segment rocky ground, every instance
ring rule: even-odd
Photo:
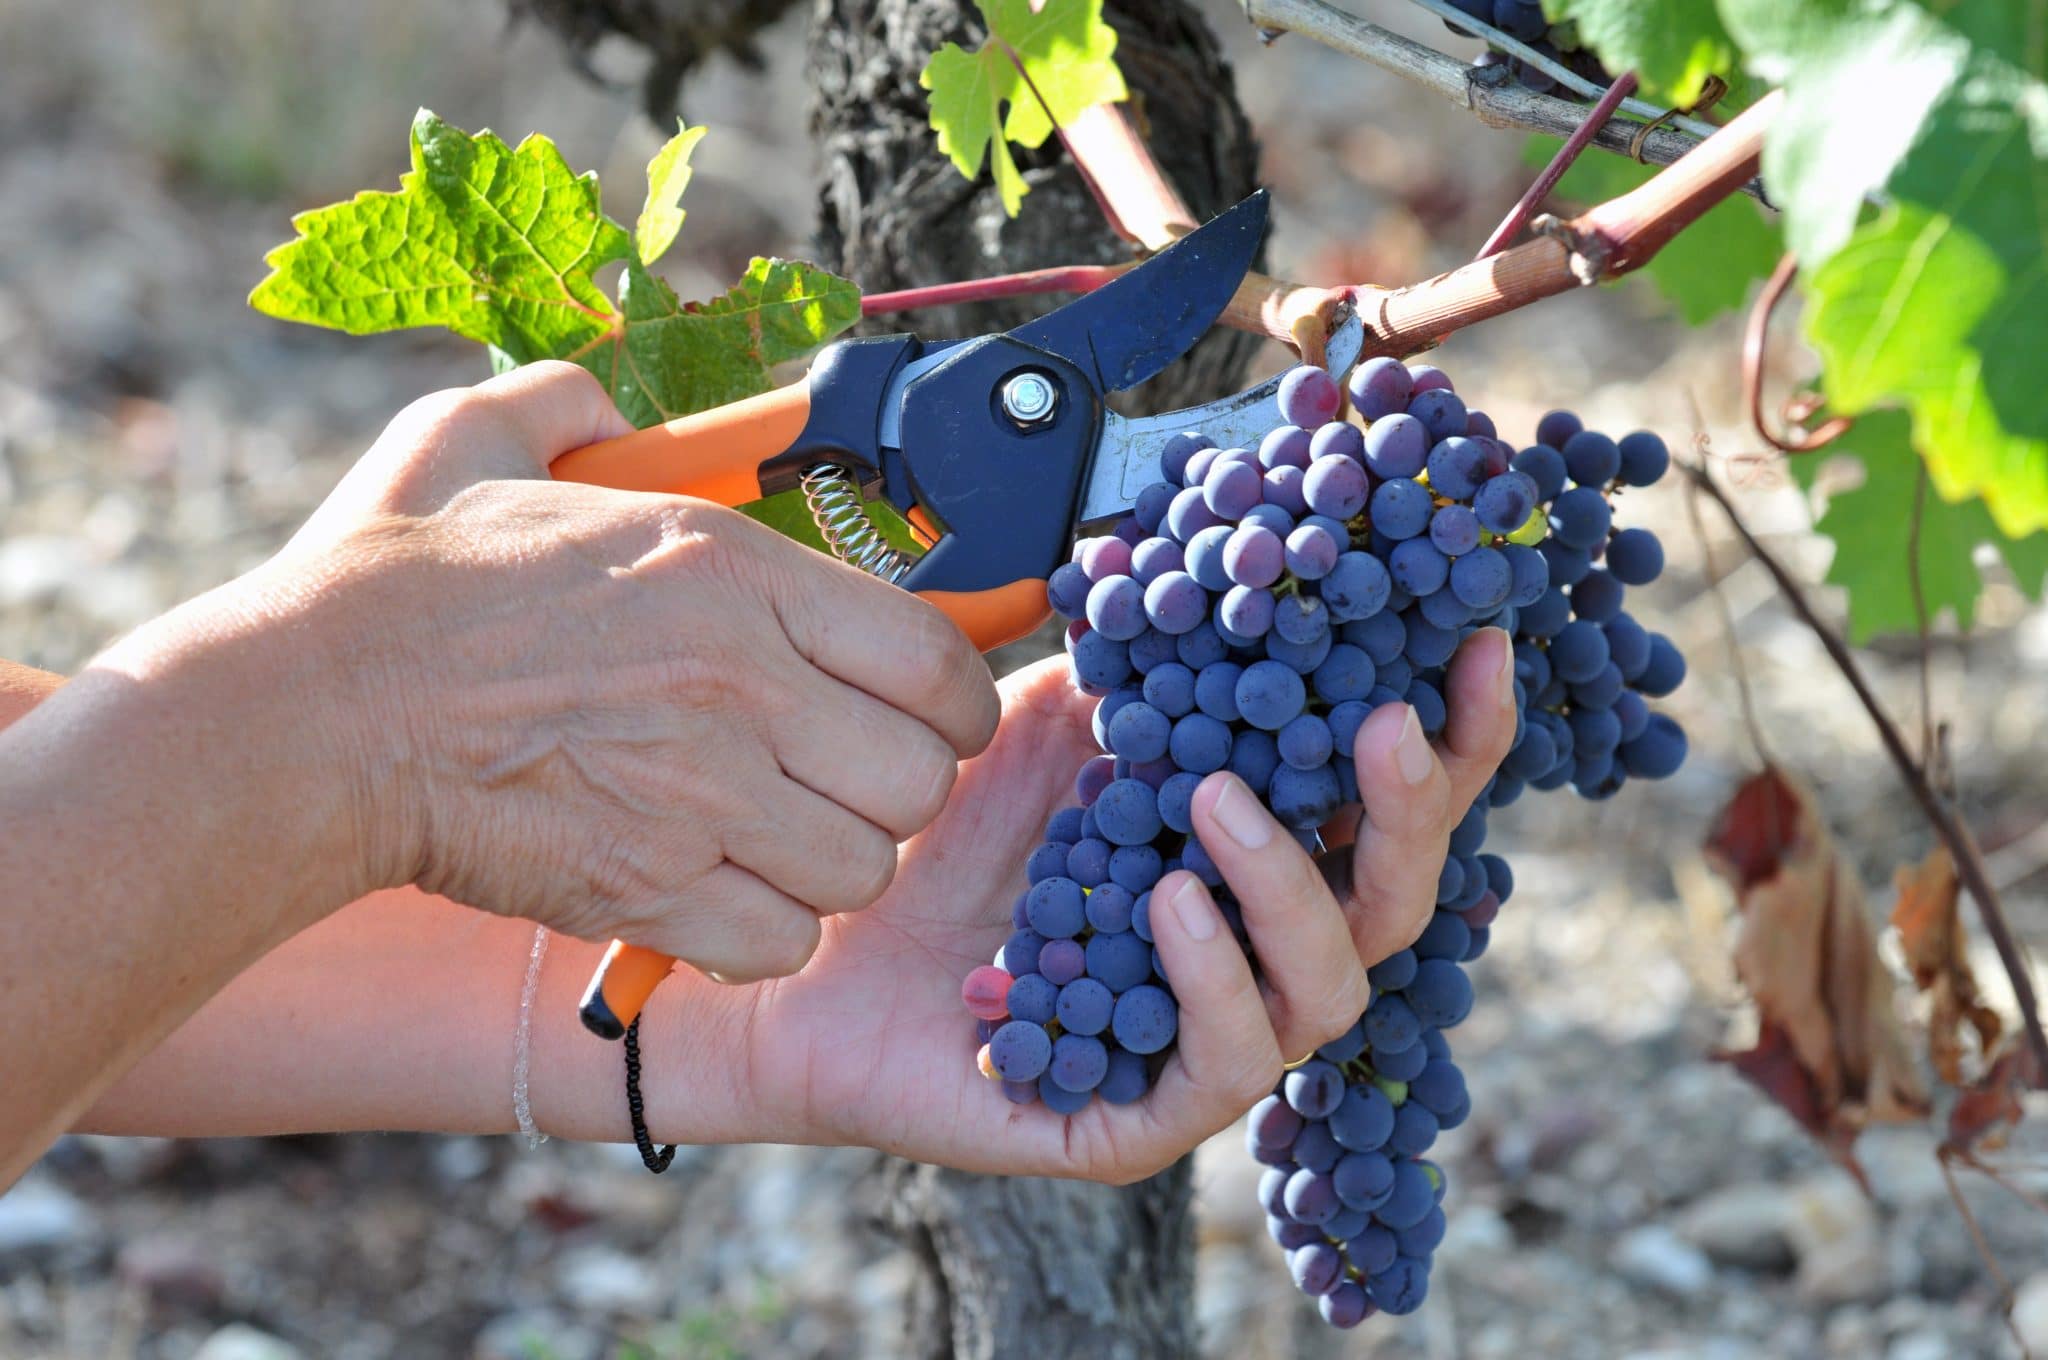
[[[1703,550],[1714,552],[1771,751],[1820,787],[1827,815],[1885,911],[1891,867],[1930,841],[1842,684],[1712,517],[1703,544],[1676,487],[1628,498],[1625,517],[1664,532],[1673,566],[1643,608],[1694,657],[1693,677],[1674,703],[1694,736],[1694,762],[1671,783],[1592,809],[1563,796],[1523,803],[1496,821],[1522,886],[1479,973],[1483,1002],[1459,1038],[1478,1112],[1444,1142],[1453,1220],[1430,1306],[1414,1319],[1328,1336],[1292,1294],[1252,1206],[1253,1167],[1232,1131],[1197,1153],[1202,1335],[1214,1356],[1963,1357],[2017,1355],[1988,1272],[1917,1128],[1881,1131],[1861,1145],[1875,1194],[1867,1199],[1774,1108],[1708,1056],[1751,1025],[1728,973],[1725,898],[1695,850],[1713,810],[1752,763]],[[240,303],[291,211],[395,178],[414,105],[511,133],[544,128],[613,183],[619,213],[656,134],[621,94],[579,80],[541,34],[507,29],[492,0],[315,7],[251,0],[130,8],[105,0],[20,0],[0,10],[0,52],[13,54],[0,93],[0,655],[69,670],[122,629],[252,564],[282,540],[395,408],[426,389],[476,376],[478,356],[435,336],[352,341],[264,322]],[[0,1203],[0,1357],[286,1358],[892,1356],[910,1263],[865,1226],[878,1188],[868,1154],[768,1148],[689,1151],[658,1181],[617,1149],[391,1136],[204,1143],[69,1138]],[[1514,197],[1517,144],[1299,42],[1263,52],[1218,0],[1279,196],[1280,267],[1304,277],[1410,279],[1455,261]],[[1632,287],[1553,301],[1453,340],[1439,358],[1512,434],[1560,403],[1613,427],[1653,426],[1681,443],[1700,411],[1719,451],[1741,453],[1731,326],[1681,335]],[[2006,592],[1989,600],[1977,636],[1936,645],[1931,686],[1953,735],[1968,806],[2024,936],[2048,942],[2040,763],[2048,624]],[[718,129],[700,151],[676,278],[685,295],[707,292],[755,250],[799,251],[808,217],[796,27],[782,25],[765,76],[716,68],[687,88],[688,112]],[[2016,1329],[2048,1355],[2048,1221],[2005,1190],[1973,1178],[1963,1184],[1990,1251],[2020,1292]],[[1745,486],[1744,513],[1813,578],[1826,561],[1799,499],[1766,477]],[[1868,654],[1886,702],[1910,716],[1917,682],[1907,651]],[[2028,1133],[2004,1159],[2019,1185],[2041,1193],[2043,1135]],[[1987,953],[1979,967],[1999,1003],[2009,1000]]]

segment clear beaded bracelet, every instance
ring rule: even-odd
[[[530,950],[521,995],[517,1022],[512,1094],[515,1120],[531,1151],[547,1141],[548,1135],[539,1130],[532,1117],[529,1088],[532,1020],[537,1000],[542,969],[551,936],[547,927],[537,927]]]

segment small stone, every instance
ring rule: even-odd
[[[2048,1271],[2038,1271],[2022,1281],[2016,1290],[2010,1317],[2011,1325],[2028,1353],[2032,1355],[2048,1355]]]
[[[47,603],[69,584],[90,569],[95,558],[82,539],[46,534],[25,534],[0,542],[0,605]]]
[[[1800,1297],[1811,1303],[1832,1305],[1858,1301],[1878,1301],[1889,1294],[1893,1278],[1874,1206],[1846,1174],[1831,1171],[1802,1183],[1790,1191],[1786,1233],[1799,1262],[1795,1283]]]
[[[1836,1305],[1854,1302],[1877,1302],[1888,1295],[1892,1287],[1891,1275],[1881,1242],[1876,1237],[1848,1237],[1828,1243],[1802,1255],[1795,1283],[1800,1299],[1817,1305]]]
[[[1682,1297],[1695,1296],[1707,1289],[1713,1280],[1713,1266],[1706,1254],[1663,1225],[1653,1224],[1633,1229],[1623,1235],[1614,1248],[1610,1261],[1616,1271],[1633,1282]]]
[[[1920,1330],[1906,1333],[1894,1339],[1885,1351],[1885,1360],[1947,1360],[1963,1351],[1941,1332],[1932,1330]]]
[[[1791,1210],[1783,1186],[1752,1184],[1717,1189],[1684,1208],[1672,1225],[1679,1236],[1720,1264],[1755,1271],[1787,1271],[1794,1265],[1794,1253],[1786,1234]]]
[[[656,1273],[640,1260],[612,1249],[592,1247],[575,1250],[565,1255],[558,1268],[558,1282],[564,1296],[576,1306],[590,1312],[652,1314],[662,1301],[662,1288]]]
[[[491,1162],[491,1154],[483,1139],[471,1136],[443,1138],[433,1146],[431,1157],[435,1171],[446,1183],[457,1184],[472,1181],[489,1169]]]
[[[495,1318],[481,1330],[472,1344],[471,1360],[533,1360],[540,1355],[552,1360],[597,1360],[603,1352],[603,1339],[598,1333],[550,1310],[524,1310]]]
[[[192,1355],[192,1360],[302,1360],[302,1353],[290,1343],[246,1324],[234,1323],[220,1329],[208,1337]]]
[[[87,1208],[75,1197],[45,1177],[27,1177],[0,1197],[0,1252],[52,1250],[75,1243],[88,1234],[93,1222]]]

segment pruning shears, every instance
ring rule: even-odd
[[[1189,349],[1220,316],[1256,256],[1268,219],[1268,196],[1263,189],[1100,288],[1009,332],[961,340],[925,341],[908,334],[841,340],[821,349],[804,380],[764,394],[575,450],[554,461],[553,477],[622,489],[688,495],[736,506],[801,487],[828,545],[840,556],[935,603],[985,652],[1031,631],[1049,615],[1044,579],[1068,557],[1077,530],[1129,512],[1139,491],[1159,478],[1160,445],[1174,432],[1199,428],[1219,446],[1250,442],[1279,423],[1275,379],[1216,402],[1136,420],[1108,411],[1104,396],[1149,379]],[[614,941],[580,1004],[584,1025],[601,1037],[619,1039],[676,960]],[[878,495],[904,516],[927,547],[916,555],[891,545],[861,507]],[[1362,326],[1351,314],[1330,338],[1327,365],[1340,377],[1362,349]]]

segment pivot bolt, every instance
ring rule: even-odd
[[[1042,424],[1051,419],[1057,407],[1058,397],[1057,389],[1049,378],[1040,373],[1024,372],[1009,378],[1003,386],[1001,397],[1004,411],[1020,428]]]

